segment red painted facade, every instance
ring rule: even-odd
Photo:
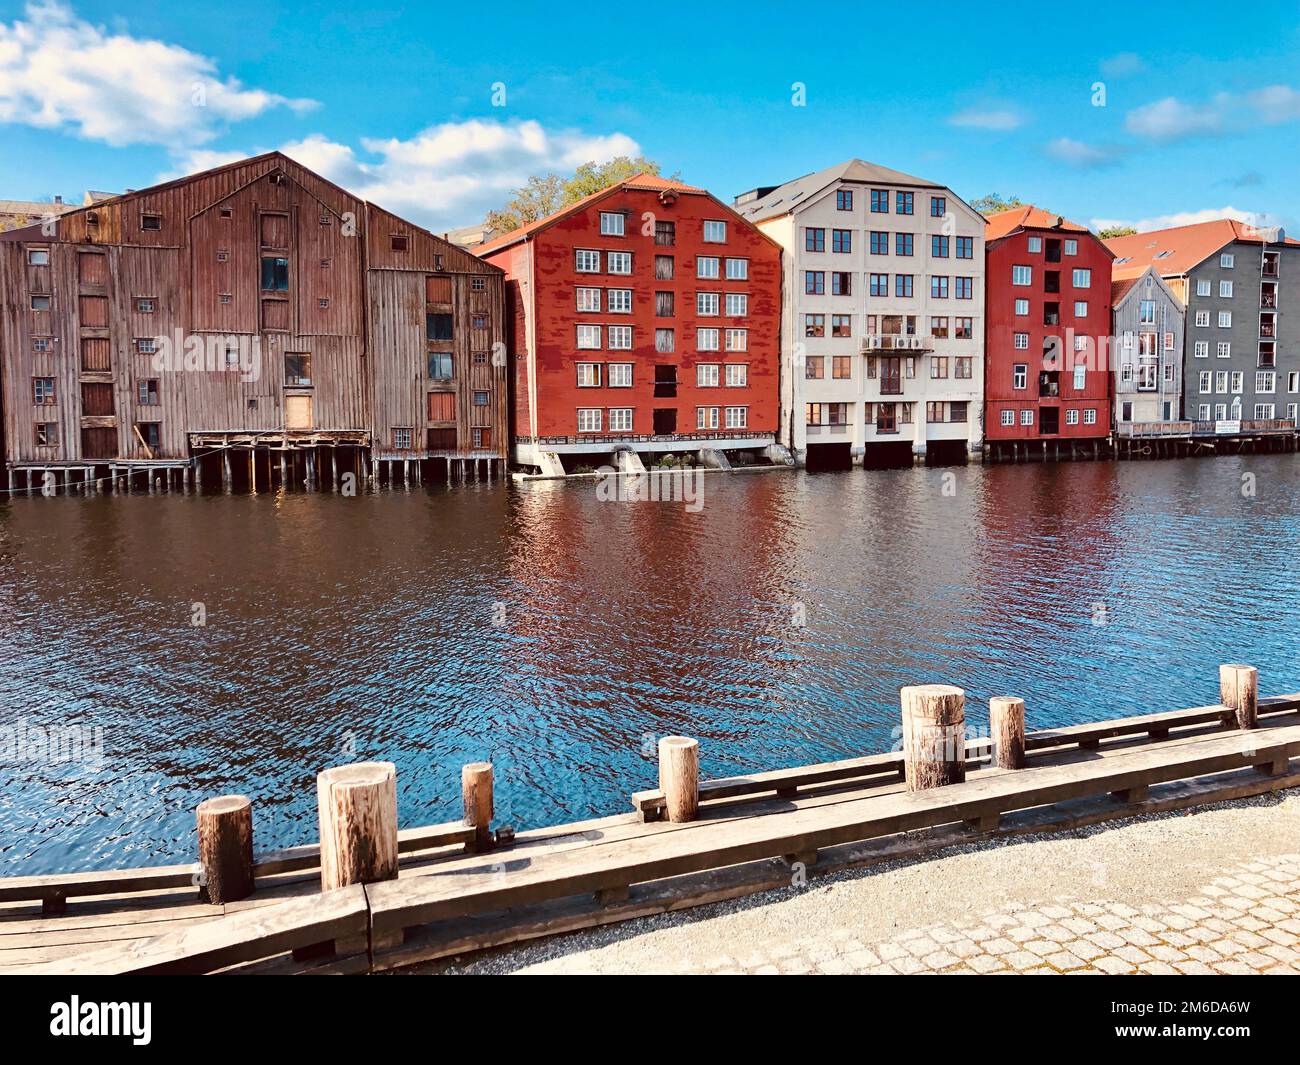
[[[992,216],[986,244],[986,316],[985,437],[988,442],[1073,441],[1104,439],[1110,435],[1112,380],[1108,360],[1111,319],[1111,252],[1090,231],[1031,207],[1023,224],[998,226],[1000,216]],[[1088,286],[1076,285],[1076,271],[1087,271]],[[1023,282],[1027,266],[1029,284],[1017,283],[1017,267]],[[1076,314],[1077,303],[1086,303],[1086,314]],[[1075,345],[1079,337],[1084,338],[1082,349]],[[1048,224],[1032,224],[1040,217]]]
[[[714,441],[775,438],[779,423],[779,347],[781,308],[781,248],[710,194],[655,178],[635,178],[516,233],[507,235],[481,249],[482,257],[506,271],[510,351],[515,360],[513,413],[516,444],[542,446],[562,452],[596,444],[696,448]],[[717,365],[717,385],[699,383],[696,370],[701,363]],[[700,259],[717,259],[716,276],[700,277]],[[711,412],[700,429],[697,408],[718,408],[715,428]],[[621,224],[601,215],[621,217],[622,235],[610,232]],[[672,351],[663,349],[667,331],[672,330]],[[700,330],[717,330],[717,350],[711,349],[712,335]],[[630,309],[622,309],[629,289]],[[631,385],[624,383],[630,363]]]

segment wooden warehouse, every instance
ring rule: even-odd
[[[6,296],[0,325],[5,457],[11,488],[100,482],[189,484],[192,478],[252,489],[290,483],[338,487],[344,473],[408,481],[440,473],[455,476],[502,471],[507,447],[502,271],[343,190],[279,153],[270,153],[68,212],[50,226],[16,230],[0,235],[0,283]]]

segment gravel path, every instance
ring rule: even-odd
[[[1150,815],[1066,833],[997,839],[950,848],[940,856],[903,860],[815,879],[807,887],[793,887],[666,916],[641,919],[406,971],[464,973],[535,973],[1160,972],[1300,972],[1300,793],[1292,791],[1219,804],[1191,812]]]

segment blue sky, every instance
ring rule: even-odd
[[[1145,228],[1231,212],[1300,228],[1300,149],[1300,6],[1272,2],[1242,7],[1205,3],[1094,4],[1084,15],[1043,4],[951,5],[899,8],[751,3],[746,5],[402,5],[320,4],[311,9],[270,0],[187,6],[139,1],[127,6],[90,2],[0,5],[0,199],[79,198],[83,190],[136,187],[270,148],[284,149],[359,194],[438,230],[477,221],[531,173],[569,169],[585,159],[639,151],[725,199],[757,184],[772,184],[856,156],[947,183],[967,199],[991,192],[1014,194],[1086,223],[1131,222]],[[795,83],[805,86],[805,106],[792,105]],[[494,86],[504,86],[504,106],[494,106]]]

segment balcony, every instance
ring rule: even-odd
[[[902,351],[912,353],[925,353],[933,350],[932,344],[928,339],[916,336],[885,334],[865,335],[861,342],[861,353],[868,354],[889,351]]]

